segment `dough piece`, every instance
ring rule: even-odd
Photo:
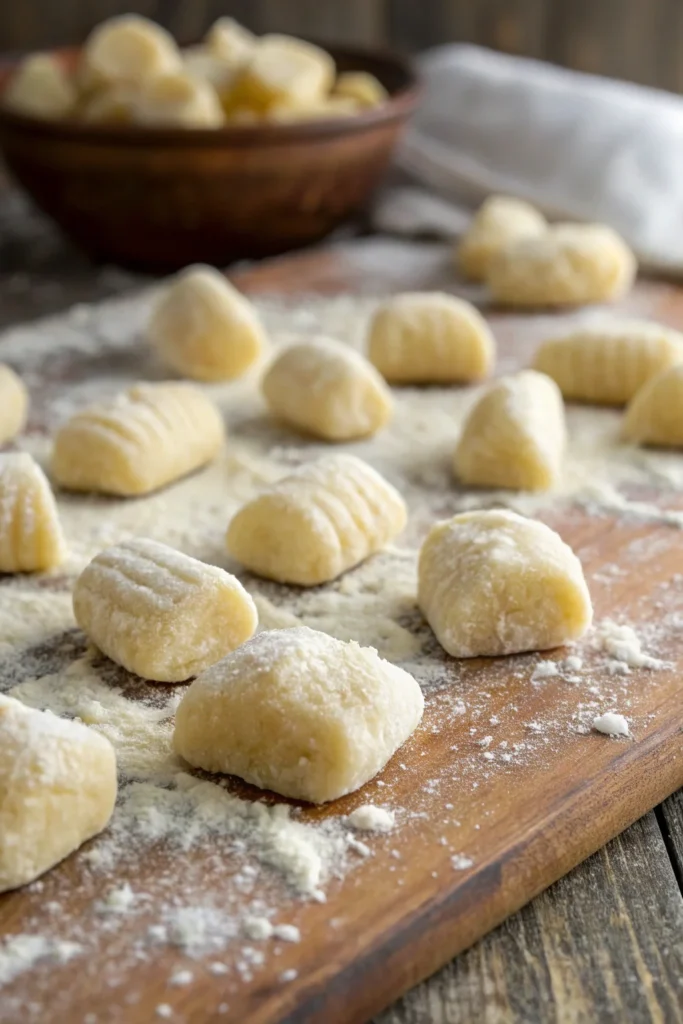
[[[500,655],[553,648],[581,637],[592,623],[592,606],[580,561],[558,534],[542,523],[503,509],[465,513],[434,525],[421,548],[418,571],[418,603],[442,647],[453,656],[463,658]]]
[[[4,695],[0,695],[0,893],[31,882],[105,828],[113,811],[117,790],[115,752],[110,742],[97,732],[78,722],[61,719],[47,712],[38,711]]]
[[[43,471],[30,455],[25,453],[0,453],[0,572],[9,573],[43,571],[59,566],[66,558],[66,547],[53,494]]]
[[[287,423],[328,441],[342,441],[371,436],[385,425],[392,413],[392,396],[382,377],[370,363],[347,345],[329,338],[317,338],[293,344],[277,357],[263,379],[262,390],[272,414]]]
[[[163,28],[145,17],[133,14],[127,14],[107,19],[94,29],[84,45],[79,72],[79,80],[82,88],[87,91],[116,83],[140,83],[149,78],[173,73],[182,70],[182,60],[180,52],[172,36]]]
[[[564,407],[559,387],[548,377],[531,369],[495,381],[468,414],[455,455],[455,470],[461,481],[470,485],[532,491],[548,490],[558,482],[566,440]]]
[[[155,541],[139,538],[104,550],[91,561],[78,578],[73,591],[74,612],[77,623],[102,652],[129,671],[143,678],[161,682],[179,682],[187,679],[213,664],[251,637],[257,627],[257,613],[253,600],[236,578],[223,570],[197,560]]]
[[[48,54],[36,54],[23,60],[9,82],[2,95],[2,103],[7,108],[21,114],[46,119],[59,119],[69,116],[76,106],[77,90],[67,75],[61,63]]]
[[[365,72],[344,72],[339,75],[335,83],[333,95],[353,100],[359,107],[370,108],[378,106],[387,101],[389,97],[389,93],[380,81],[372,74]]]
[[[534,360],[534,367],[556,381],[565,398],[605,405],[622,405],[630,400],[645,383],[660,372],[683,360],[683,334],[656,323],[634,320],[615,320],[580,326],[567,335],[547,341],[540,346]]]
[[[478,211],[457,249],[457,262],[460,270],[468,279],[479,281],[485,280],[494,257],[507,246],[523,239],[538,237],[547,231],[548,225],[544,216],[529,203],[511,197],[494,195],[486,199]]]
[[[25,426],[27,417],[29,400],[26,388],[22,381],[9,366],[0,363],[0,444],[4,444],[12,439],[22,432]]]
[[[637,391],[626,412],[623,427],[623,437],[627,440],[641,444],[665,447],[683,448],[683,362],[670,368],[652,377]]]
[[[207,33],[205,40],[205,45],[209,52],[235,69],[244,64],[253,53],[258,43],[257,37],[231,17],[221,17],[216,20]]]
[[[341,118],[353,116],[359,112],[359,105],[351,98],[333,95],[307,104],[278,103],[268,109],[266,119],[270,121],[281,122],[293,122],[311,120],[322,120],[330,118]]]
[[[78,112],[81,120],[87,123],[114,124],[131,124],[134,119],[134,111],[138,102],[139,91],[137,87],[122,83],[100,89],[86,96],[80,106]]]
[[[260,356],[265,345],[265,336],[253,306],[220,272],[208,266],[194,265],[177,275],[163,294],[152,314],[147,331],[148,338],[162,360],[178,372],[197,380],[210,381],[230,380],[243,375]]]
[[[376,775],[421,722],[424,702],[420,687],[410,674],[380,658],[375,650],[339,640],[304,626],[290,629],[263,632],[194,680],[177,709],[174,739],[175,751],[196,768],[236,775],[250,783],[292,798],[323,804],[358,789]]]
[[[195,78],[201,79],[213,86],[220,100],[228,95],[235,77],[235,65],[228,60],[217,55],[205,46],[186,47],[182,52],[183,63],[185,72]]]
[[[335,65],[332,57],[320,48],[304,41],[283,35],[267,35],[262,37],[238,75],[234,85],[231,102],[236,108],[243,107],[262,113],[279,103],[288,103],[298,107],[313,103],[328,95],[334,81]]]
[[[137,384],[114,398],[92,406],[73,416],[55,435],[52,461],[52,473],[57,483],[68,489],[126,496],[145,494],[167,485],[204,465],[216,456],[223,443],[224,429],[219,411],[197,387],[185,383]]]
[[[626,294],[632,285],[637,267],[634,255],[618,234],[607,226],[598,224],[557,224],[538,237],[523,239],[502,249],[492,260],[487,278],[493,300],[506,305],[531,308],[582,305],[616,300]]]
[[[138,124],[162,127],[177,127],[191,129],[203,129],[220,127],[225,122],[225,115],[218,95],[213,85],[203,79],[194,77],[182,70],[174,73],[152,77],[143,83],[132,107],[133,120]]]
[[[303,466],[268,489],[240,509],[228,526],[227,543],[229,552],[252,572],[279,582],[310,586],[330,581],[381,549],[404,528],[407,517],[406,507],[399,493],[368,464],[351,455],[339,454],[322,458]]]

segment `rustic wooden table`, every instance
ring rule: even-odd
[[[682,790],[654,810],[488,936],[377,1018],[375,1024],[483,1024],[547,1022],[663,1022],[683,1021],[683,794]],[[4,188],[0,192],[0,327],[35,318],[83,301],[93,301],[139,283],[141,279],[114,268],[94,268],[27,207],[20,195]]]

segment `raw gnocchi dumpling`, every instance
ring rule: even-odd
[[[389,98],[389,93],[381,82],[373,75],[367,72],[359,72],[343,72],[337,77],[334,88],[334,96],[347,98],[351,100],[361,108],[370,108],[380,105]]]
[[[623,428],[623,436],[627,440],[641,444],[665,447],[683,447],[683,363],[672,367],[649,379],[637,392],[626,411]]]
[[[566,440],[564,407],[561,393],[555,382],[545,375],[531,369],[497,380],[485,393],[470,412],[465,422],[454,460],[455,472],[462,482],[471,485],[533,491],[547,490],[558,483]]]
[[[330,581],[381,549],[404,528],[407,516],[405,504],[397,491],[368,464],[351,455],[341,454],[319,459],[300,468],[242,507],[230,522],[227,534],[228,552],[252,572],[279,582],[310,586]]]
[[[490,196],[480,207],[457,249],[457,263],[463,274],[471,280],[483,281],[488,274],[493,258],[505,247],[522,239],[538,237],[549,228],[545,217],[529,203],[508,196]]]
[[[35,54],[23,60],[9,82],[2,96],[2,102],[7,108],[26,115],[49,119],[60,119],[72,113],[76,105],[77,93],[62,64],[48,54]]]
[[[208,381],[230,380],[240,376],[261,356],[265,343],[265,336],[253,305],[216,270],[208,266],[196,265],[188,268],[175,277],[162,295],[152,314],[147,330],[147,337],[162,360],[176,371],[195,380]]]
[[[59,566],[66,558],[66,546],[53,494],[43,471],[30,455],[25,453],[0,453],[0,572],[9,573],[43,571]]]
[[[177,712],[174,739],[175,751],[196,768],[236,775],[250,783],[292,798],[323,804],[358,789],[377,774],[420,723],[424,704],[420,687],[410,674],[380,658],[375,650],[339,640],[305,627],[263,632],[197,678],[183,697]]]
[[[467,382],[484,378],[490,373],[495,359],[495,342],[487,323],[474,306],[464,300],[441,292],[402,293],[382,303],[373,316],[369,329],[368,348],[369,359],[389,383],[410,384]]]
[[[131,124],[134,119],[134,112],[138,102],[139,91],[137,87],[126,83],[118,83],[96,90],[85,97],[79,107],[79,115],[81,120],[87,123],[114,124]]]
[[[231,104],[237,108],[244,107],[264,114],[275,104],[286,103],[296,106],[305,106],[322,98],[328,94],[333,84],[335,75],[335,65],[331,56],[320,48],[304,41],[287,36],[272,34],[261,38],[236,78],[230,100]]]
[[[236,68],[243,64],[252,54],[258,43],[257,37],[234,19],[230,17],[221,17],[216,20],[207,33],[205,40],[205,45],[209,52]]]
[[[262,390],[271,412],[283,421],[328,441],[346,441],[373,435],[384,426],[392,413],[392,396],[382,377],[370,363],[347,345],[328,337],[301,341],[290,346],[276,358],[263,379]]]
[[[546,525],[505,510],[489,510],[461,514],[433,526],[420,550],[418,573],[418,603],[442,647],[453,656],[461,658],[502,655],[552,648],[582,637],[592,622],[592,606],[580,561],[568,545]]]
[[[182,71],[152,77],[143,82],[132,106],[132,117],[135,122],[142,125],[193,128],[217,128],[225,122],[225,116],[217,91],[209,82]]]
[[[253,600],[237,579],[220,568],[206,564],[155,541],[139,538],[104,550],[91,561],[78,578],[73,591],[73,604],[76,621],[94,644],[113,661],[142,678],[162,682],[178,682],[188,679],[214,663],[252,636],[257,626],[257,613]]]
[[[545,233],[510,244],[497,253],[490,264],[487,282],[494,300],[509,306],[528,307],[544,307],[582,305],[617,300],[629,290],[635,277],[636,263],[634,255],[620,236],[608,226],[597,224],[558,224],[550,227]]]
[[[228,60],[219,56],[205,46],[194,46],[183,49],[182,54],[184,70],[188,74],[211,84],[221,100],[227,95],[235,76],[235,66]]]
[[[683,360],[683,334],[653,322],[633,320],[615,320],[581,326],[566,335],[549,340],[540,346],[534,360],[534,368],[546,374],[556,381],[565,398],[605,405],[622,405],[629,401],[648,380],[660,372]]]
[[[164,486],[203,466],[215,457],[223,444],[224,430],[221,417],[217,409],[199,389],[189,383],[137,384],[113,399],[92,406],[73,416],[55,435],[52,461],[52,473],[55,480],[67,489],[125,496],[143,495]]]
[[[112,814],[117,792],[115,750],[106,738],[83,724],[30,708],[16,700],[0,694],[0,893],[31,882],[105,828]]]
[[[179,71],[182,67],[181,54],[172,36],[163,28],[147,18],[132,14],[109,18],[94,29],[84,45],[79,72],[81,87],[87,90],[117,83],[140,83],[146,79]]]
[[[23,382],[9,366],[0,363],[0,444],[4,444],[18,435],[25,428],[28,411],[28,392]]]

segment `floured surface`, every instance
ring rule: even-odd
[[[128,501],[58,496],[70,556],[51,577],[6,579],[0,597],[0,688],[33,705],[85,720],[115,743],[122,774],[121,798],[112,825],[102,837],[30,889],[4,898],[0,950],[3,1008],[7,1021],[40,1021],[49,1005],[51,1022],[147,1022],[164,1005],[178,1022],[210,1019],[273,1021],[309,1004],[307,1020],[344,1021],[351,1005],[338,999],[335,1010],[311,1002],[341,968],[363,957],[422,907],[435,905],[558,812],[579,785],[605,790],[600,776],[659,743],[669,744],[681,715],[675,668],[683,655],[679,634],[683,616],[683,456],[621,447],[618,411],[568,407],[569,453],[559,493],[534,496],[461,490],[452,479],[451,462],[460,423],[480,389],[396,389],[394,422],[375,439],[339,448],[306,440],[270,422],[252,374],[243,382],[206,387],[224,413],[229,434],[225,451],[212,466],[151,497]],[[219,785],[186,769],[170,751],[172,717],[184,687],[159,687],[133,679],[88,648],[73,619],[67,594],[77,573],[101,547],[142,533],[238,574],[256,601],[262,629],[302,624],[376,647],[381,655],[413,673],[424,688],[427,706],[422,726],[379,777],[357,793],[323,809],[300,809],[231,780]],[[562,651],[466,664],[446,659],[415,607],[416,550],[431,523],[461,509],[504,504],[548,521],[580,554],[596,607],[596,627],[579,645]],[[231,514],[263,485],[327,451],[348,450],[366,459],[399,488],[409,505],[409,527],[393,546],[330,585],[305,591],[259,580],[239,571],[224,552],[224,531]],[[165,377],[138,339],[151,300],[148,293],[10,331],[0,344],[0,356],[21,371],[33,395],[30,431],[20,445],[46,465],[50,431],[77,407],[141,380]],[[630,794],[601,832],[589,819],[566,840],[560,856],[549,842],[545,859],[495,912],[482,901],[477,935],[568,867],[683,779],[679,740],[659,796],[635,773]],[[375,298],[260,299],[264,322],[276,346],[302,333],[333,335],[359,346]],[[539,339],[568,325],[570,317],[492,318],[500,350],[498,373],[526,366]],[[418,936],[405,943],[413,973],[388,972],[364,1007],[378,1006],[473,937],[456,914],[437,954],[422,955]],[[388,832],[354,831],[346,816],[367,803],[392,813],[396,825]],[[592,730],[593,719],[615,709],[628,718],[631,737],[608,742]],[[497,899],[501,886],[491,881],[484,890]]]

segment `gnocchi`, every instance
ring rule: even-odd
[[[565,398],[605,405],[622,405],[629,401],[651,377],[683,360],[683,334],[652,322],[633,320],[615,320],[580,326],[569,334],[547,341],[540,346],[534,359],[534,368],[555,380]]]
[[[58,430],[54,440],[52,460],[52,476],[63,488],[124,496],[143,495],[162,487],[197,469],[213,459],[221,448],[224,437],[223,423],[218,410],[198,388],[186,383],[162,383],[158,384],[139,384],[112,399],[92,406],[75,415]]]
[[[230,554],[254,573],[280,582],[311,586],[330,581],[378,551],[404,528],[406,521],[406,508],[401,496],[384,478],[365,462],[351,455],[341,454],[322,458],[303,466],[242,507],[229,523],[226,545]]]
[[[257,45],[257,37],[231,17],[219,17],[206,34],[205,44],[209,52],[229,64],[234,68],[238,67],[251,57]]]
[[[144,81],[132,103],[132,117],[134,122],[146,125],[202,129],[219,127],[225,122],[225,115],[215,88],[210,83],[183,71],[154,76]]]
[[[0,453],[0,572],[9,573],[42,571],[57,567],[66,558],[66,547],[55,501],[49,484],[40,466],[26,453]]]
[[[332,339],[317,338],[293,344],[277,357],[263,379],[262,390],[271,412],[281,420],[323,439],[331,441],[351,440],[372,435],[384,426],[393,411],[391,394],[382,377],[370,363],[347,345]]]
[[[334,96],[346,98],[363,108],[372,108],[380,105],[389,98],[389,93],[380,81],[372,74],[365,72],[343,72],[338,75],[334,88]]]
[[[105,828],[112,814],[117,793],[116,760],[113,747],[106,738],[83,724],[27,707],[19,701],[0,694],[0,872],[0,893],[31,882]]]
[[[489,510],[460,514],[433,526],[421,548],[418,569],[418,603],[438,641],[448,654],[460,658],[502,655],[552,648],[581,637],[592,623],[592,607],[580,560],[550,527],[507,510]]]
[[[194,265],[177,275],[162,295],[152,313],[147,329],[147,337],[160,358],[176,371],[194,379],[204,381],[229,380],[243,375],[260,356],[265,344],[265,336],[252,304],[216,270],[208,266]]]
[[[9,109],[21,114],[48,119],[60,119],[68,116],[74,111],[77,100],[77,92],[61,64],[49,54],[35,54],[24,59],[10,80],[2,96],[2,103]]]
[[[636,393],[626,411],[623,428],[624,439],[641,444],[669,447],[683,447],[683,363],[679,363],[649,379]]]
[[[79,69],[79,78],[82,88],[87,91],[118,83],[140,83],[146,79],[177,72],[182,69],[181,53],[171,35],[159,25],[144,17],[133,14],[126,14],[108,19],[96,27],[89,36],[84,46]]]
[[[532,370],[502,378],[489,388],[470,412],[465,422],[454,460],[456,474],[464,483],[477,486],[507,488],[515,490],[542,491],[553,487],[559,479],[566,438],[564,407],[561,393],[555,382],[545,375]]]
[[[464,300],[439,292],[405,293],[391,298],[380,305],[369,324],[368,357],[388,382],[399,384],[414,384],[468,382],[486,377],[491,371],[495,357],[495,342],[487,323],[474,306]]]
[[[456,250],[457,263],[464,276],[473,281],[485,281],[494,257],[507,246],[522,239],[538,237],[547,231],[548,225],[544,216],[530,204],[511,197],[494,195],[489,197],[481,206]]]
[[[318,47],[301,40],[281,35],[266,35],[260,39],[249,59],[243,66],[236,77],[229,103],[236,108],[245,107],[259,113],[266,113],[272,106],[281,103],[304,107],[321,99],[328,94],[334,81],[335,65],[330,55]]]
[[[634,255],[618,234],[607,226],[598,224],[556,224],[539,236],[524,238],[503,248],[492,259],[486,278],[493,299],[502,304],[521,307],[545,307],[581,305],[617,300],[629,290],[635,277],[636,263]]]
[[[105,550],[95,557],[79,576],[73,591],[74,614],[78,624],[97,647],[113,661],[142,678],[162,682],[179,682],[187,679],[211,665],[252,636],[258,623],[254,601],[235,577],[217,567],[208,565],[155,541],[139,538]]]
[[[254,785],[294,798],[320,804],[353,792],[375,776],[416,728],[422,717],[424,703],[420,687],[410,674],[380,658],[374,649],[338,640],[304,626],[261,633],[196,679],[185,694],[177,710],[174,740],[175,751],[193,766],[209,771],[233,774]]]
[[[0,364],[0,444],[4,444],[20,434],[25,427],[28,411],[28,393],[23,382],[8,365]]]

